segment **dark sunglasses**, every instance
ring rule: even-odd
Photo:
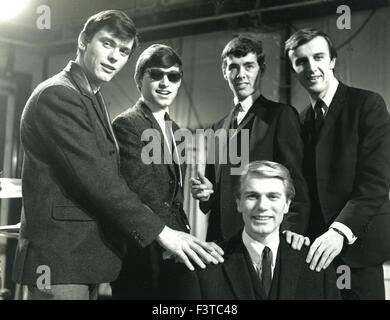
[[[155,81],[159,81],[165,76],[163,75],[167,75],[169,81],[173,83],[176,83],[180,81],[182,77],[181,73],[175,71],[165,72],[162,71],[158,69],[149,69],[148,72],[152,80],[153,79]]]

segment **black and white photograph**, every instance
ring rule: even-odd
[[[390,300],[390,0],[0,0],[0,300],[88,300],[103,304],[121,300],[141,309],[144,315],[194,318],[204,316],[237,317],[255,308],[255,300]]]

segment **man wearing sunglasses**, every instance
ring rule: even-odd
[[[185,174],[185,166],[178,161],[178,155],[173,133],[180,128],[169,116],[169,108],[176,96],[180,87],[183,73],[181,60],[174,50],[166,45],[154,44],[149,47],[142,53],[137,61],[134,78],[141,97],[134,107],[130,108],[118,116],[113,123],[113,128],[120,147],[121,167],[121,172],[130,187],[139,195],[140,199],[152,209],[165,223],[165,227],[158,236],[148,247],[142,249],[130,240],[128,250],[120,276],[112,285],[114,298],[121,299],[168,299],[176,287],[175,283],[177,266],[164,259],[168,256],[165,250],[174,251],[175,258],[184,263],[190,270],[194,269],[190,259],[203,269],[206,263],[216,263],[223,262],[222,256],[223,252],[217,245],[201,241],[188,233],[190,229],[186,215],[183,209],[183,186]],[[142,152],[146,143],[142,139],[143,132],[155,132],[157,142],[161,143],[162,157],[162,163],[145,163]],[[171,161],[164,161],[170,157]]]

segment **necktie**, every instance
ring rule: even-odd
[[[240,103],[238,103],[235,107],[233,113],[231,125],[232,130],[233,129],[237,129],[238,127],[238,115],[239,113],[242,109],[242,107]]]
[[[165,131],[169,142],[169,146],[172,156],[173,163],[175,167],[177,177],[178,177],[181,187],[182,185],[182,176],[180,164],[178,155],[176,147],[176,144],[172,130],[172,123],[173,123],[169,116],[170,115],[166,112],[164,115],[165,127]],[[167,122],[171,122],[168,126]]]
[[[315,117],[315,133],[318,138],[318,136],[324,121],[324,111],[326,111],[327,107],[325,103],[320,99],[316,102],[316,103],[314,107]]]
[[[266,246],[263,250],[262,257],[262,262],[261,281],[267,297],[268,297],[271,286],[272,278],[272,272],[271,268],[272,264],[272,252],[269,247]]]

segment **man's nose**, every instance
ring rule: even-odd
[[[243,67],[239,67],[238,66],[237,71],[236,77],[240,78],[244,78],[245,76],[245,72],[243,71],[245,71]]]
[[[165,73],[164,75],[160,81],[159,84],[160,86],[167,87],[169,84],[169,80],[167,75]]]
[[[315,71],[317,68],[317,64],[315,60],[313,59],[309,59],[307,65],[308,70],[311,71]]]
[[[113,48],[110,52],[108,58],[111,63],[113,63],[117,61],[118,61],[120,52],[119,53],[119,49],[115,48]]]
[[[269,201],[266,196],[263,196],[259,197],[258,201],[257,206],[260,211],[266,211],[268,209],[269,205]]]

